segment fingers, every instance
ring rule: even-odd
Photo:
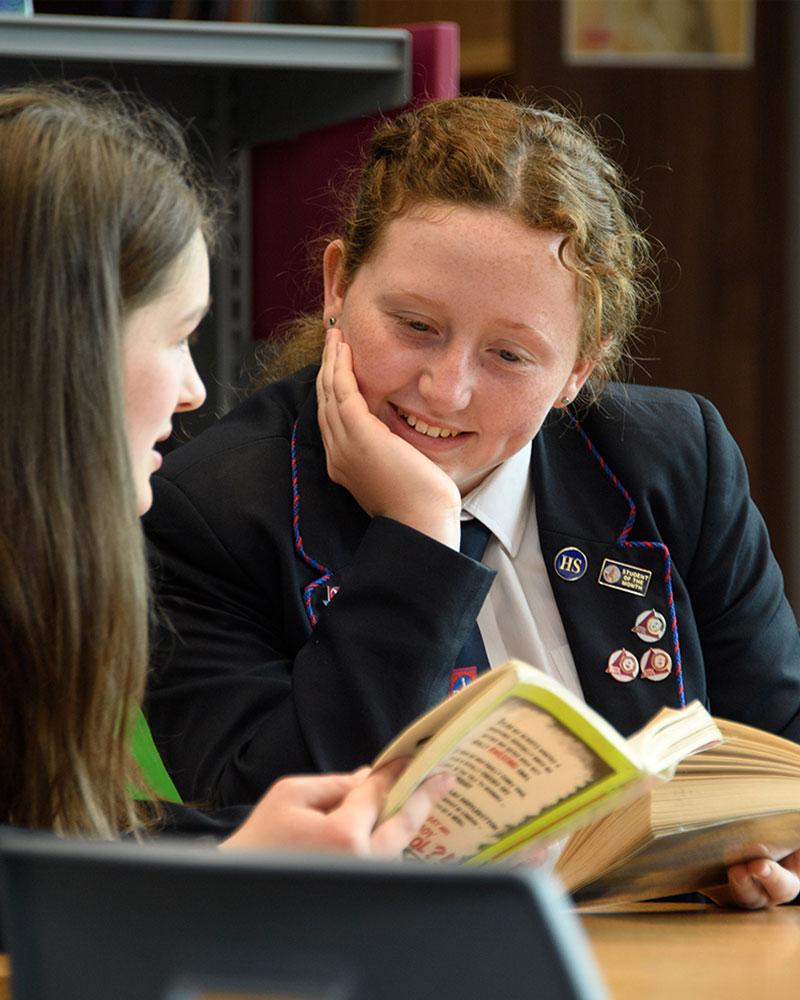
[[[350,346],[343,342],[341,330],[333,328],[327,332],[321,367],[317,378],[318,416],[330,471],[338,468],[340,476],[354,459],[353,450],[362,448],[365,433],[386,433],[383,425],[370,415],[366,401],[360,392],[353,368]]]
[[[350,792],[337,810],[337,820],[344,824],[349,824],[352,829],[368,836],[372,831],[389,790],[405,768],[407,760],[399,759],[389,763],[377,770],[369,772],[367,777],[355,788]]]
[[[365,767],[349,774],[301,775],[280,779],[259,800],[246,820],[220,847],[234,849],[275,847],[361,853],[374,823],[374,818],[361,828],[337,821],[338,808],[368,779],[370,769]]]
[[[719,904],[749,909],[757,909],[789,902],[795,898],[800,890],[800,878],[795,871],[796,855],[792,855],[787,859],[788,866],[763,858],[732,866],[728,872],[728,886],[706,891],[706,895]]]
[[[746,864],[746,875],[741,879],[747,899],[760,896],[759,906],[776,905],[789,902],[795,898],[800,890],[800,880],[796,874],[777,862],[765,859],[757,859]],[[751,883],[758,888],[758,892],[751,887]]]
[[[303,794],[292,803],[292,846],[363,856],[372,854],[370,838],[388,789],[402,770],[405,762],[398,761],[377,772],[371,772],[369,768],[363,768],[350,775],[323,775],[317,788],[311,788],[309,777],[305,776],[293,780],[304,787],[298,790]],[[278,803],[286,814],[286,803]],[[345,796],[337,794],[347,788]],[[286,794],[293,794],[294,790],[289,788]]]
[[[335,404],[340,406],[353,396],[360,397],[357,381],[354,374],[350,347],[344,342],[342,333],[339,329],[333,328],[327,331],[320,370],[318,374],[317,385],[322,400],[326,405]]]
[[[331,843],[336,843],[337,849],[356,854],[384,857],[397,856],[413,837],[436,802],[452,785],[452,775],[438,775],[423,783],[409,798],[397,814],[379,826],[375,826],[389,790],[407,765],[406,758],[390,762],[373,772],[348,794],[340,806],[328,815]]]
[[[344,342],[341,330],[332,327],[327,333],[321,366],[317,379],[317,404],[319,425],[325,450],[327,473],[332,480],[346,489],[370,516],[382,515],[403,523],[457,549],[459,544],[461,497],[455,481],[411,443],[391,432],[387,424],[372,412],[358,385],[350,346]]]
[[[329,330],[326,334],[325,346],[323,352],[320,369],[317,378],[318,418],[323,435],[329,430],[328,419],[328,403],[333,397],[333,369],[335,354],[335,345],[341,338],[341,331]]]
[[[333,399],[333,381],[338,345],[342,343],[342,332],[335,328],[331,328],[326,333],[320,369],[318,374],[317,385],[321,390],[320,395],[325,402]]]
[[[267,794],[283,807],[327,811],[337,807],[352,791],[365,781],[370,772],[369,768],[365,767],[351,773],[334,773],[319,775],[306,775],[292,776],[280,779],[275,783]]]
[[[451,773],[440,773],[430,777],[415,790],[398,812],[375,828],[370,839],[371,852],[376,856],[385,857],[393,857],[399,854],[409,843],[430,814],[433,807],[453,786],[454,779]]]
[[[349,774],[305,775],[281,779],[260,799],[244,824],[220,846],[224,848],[284,847],[387,857],[398,855],[414,836],[433,806],[452,786],[452,775],[438,775],[429,779],[416,790],[397,814],[376,828],[375,824],[389,790],[406,766],[407,760],[395,760],[374,772],[365,767]]]

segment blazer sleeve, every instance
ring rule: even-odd
[[[702,524],[694,554],[685,573],[704,656],[708,696],[712,712],[718,716],[737,719],[800,742],[800,638],[795,617],[785,597],[782,575],[772,551],[765,523],[750,498],[748,479],[743,458],[713,405],[698,396],[705,432],[707,471]],[[675,495],[676,504],[680,506],[680,495]]]
[[[220,517],[213,525],[208,505],[164,477],[155,477],[156,502],[147,520],[150,539],[159,540],[154,561],[159,617],[146,710],[153,737],[184,800],[208,800],[216,806],[254,802],[275,779],[290,773],[350,770],[369,762],[398,731],[446,694],[450,668],[477,615],[494,574],[484,566],[397,522],[381,517],[370,520],[341,581],[339,592],[321,614],[313,631],[302,607],[296,556],[287,542],[284,552],[265,545],[261,552],[256,515],[226,520],[223,540]],[[279,532],[291,536],[288,517]]]
[[[161,805],[161,815],[157,828],[152,832],[159,836],[177,836],[185,838],[194,838],[199,842],[215,846],[231,835],[246,819],[250,812],[250,806],[236,806],[212,810],[206,810],[164,801]]]

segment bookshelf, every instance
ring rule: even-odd
[[[0,16],[0,85],[40,80],[94,77],[140,93],[192,125],[194,142],[231,195],[230,216],[221,251],[214,263],[212,279],[214,306],[195,353],[210,396],[204,411],[223,412],[233,401],[242,363],[251,350],[251,261],[250,148],[268,141],[289,140],[326,126],[397,107],[411,94],[411,36],[404,29],[302,26],[57,15]]]

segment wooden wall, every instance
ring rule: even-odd
[[[792,456],[790,431],[790,287],[787,209],[790,191],[791,0],[757,0],[754,59],[749,68],[654,68],[569,65],[562,57],[562,3],[556,0],[361,0],[362,23],[388,23],[381,15],[390,13],[393,22],[448,17],[461,22],[463,90],[504,92],[511,88],[533,89],[598,119],[599,132],[612,143],[611,151],[643,194],[643,221],[662,246],[662,306],[641,344],[642,361],[633,380],[683,388],[706,395],[719,409],[747,458],[753,496],[764,515],[795,606],[800,608],[800,572],[790,565],[794,512],[789,491]],[[507,32],[510,53],[498,39]]]
[[[707,395],[720,410],[745,455],[751,477],[752,492],[768,524],[777,556],[787,572],[793,511],[788,491],[791,446],[789,430],[789,294],[787,208],[789,193],[789,118],[790,38],[787,1],[760,0],[756,7],[755,56],[751,69],[724,69],[575,67],[566,64],[561,55],[561,4],[556,0],[514,3],[515,82],[569,101],[577,98],[586,116],[603,116],[600,132],[611,140],[623,135],[625,147],[616,155],[641,190],[651,232],[664,246],[667,257],[662,266],[663,305],[643,346],[645,359],[634,380],[689,389]]]

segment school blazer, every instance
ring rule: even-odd
[[[154,504],[145,521],[152,552],[158,616],[146,710],[153,735],[182,796],[222,805],[254,801],[276,778],[288,773],[350,769],[367,762],[407,723],[447,694],[450,671],[491,585],[493,571],[411,529],[385,518],[370,519],[346,491],[329,480],[317,422],[313,368],[260,390],[218,424],[169,455],[154,482]],[[624,647],[640,656],[646,645],[631,631],[637,615],[652,608],[670,616],[663,549],[617,545],[631,506],[600,460],[635,502],[635,520],[625,540],[668,545],[686,701],[698,697],[717,714],[800,739],[800,638],[761,517],[750,500],[743,459],[715,409],[704,399],[677,391],[619,386],[579,418],[594,451],[567,416],[554,411],[533,442],[532,470],[542,551],[586,699],[625,734],[637,729],[663,704],[679,705],[676,670],[666,680],[620,683],[605,671],[610,653]],[[604,559],[612,559],[649,584],[642,595],[598,583]],[[580,553],[587,567],[578,579],[566,579],[557,572],[557,558],[566,549]]]

